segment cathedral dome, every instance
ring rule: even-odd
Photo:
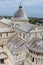
[[[19,9],[15,12],[14,17],[15,18],[23,19],[27,19],[27,15],[26,14],[23,10],[21,5],[20,3]]]

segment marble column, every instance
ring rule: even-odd
[[[6,36],[8,36],[8,33],[6,33]]]
[[[37,65],[41,64],[40,63],[40,59],[38,57],[37,59]]]
[[[38,65],[41,65],[41,58],[40,60],[40,64]]]
[[[35,36],[37,36],[37,33],[35,31]]]
[[[37,65],[37,57],[36,59],[36,65]]]
[[[34,64],[36,64],[36,58],[34,56]]]
[[[41,62],[39,58],[37,58],[37,65],[40,65]]]
[[[43,65],[43,58],[42,60],[42,65]]]
[[[2,33],[1,32],[0,37],[2,37]]]
[[[42,62],[42,58],[41,61],[41,65],[43,65]]]

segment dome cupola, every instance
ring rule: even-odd
[[[14,18],[21,19],[27,19],[27,15],[26,14],[23,10],[21,3],[20,2],[19,9],[15,12],[14,17]]]

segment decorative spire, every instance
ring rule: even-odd
[[[21,1],[19,7],[20,8],[22,8]]]

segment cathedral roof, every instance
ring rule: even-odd
[[[16,53],[20,52],[21,51],[22,51],[26,44],[26,43],[27,42],[22,39],[17,35],[16,35],[12,38],[13,39],[9,41],[7,45],[7,46],[13,55]]]
[[[27,32],[27,33],[35,27],[34,25],[27,22],[25,23],[24,23],[20,26],[17,28],[22,31]]]
[[[4,19],[0,20],[0,22],[5,23],[3,24],[11,25],[11,22],[13,22],[9,19],[2,18]]]

